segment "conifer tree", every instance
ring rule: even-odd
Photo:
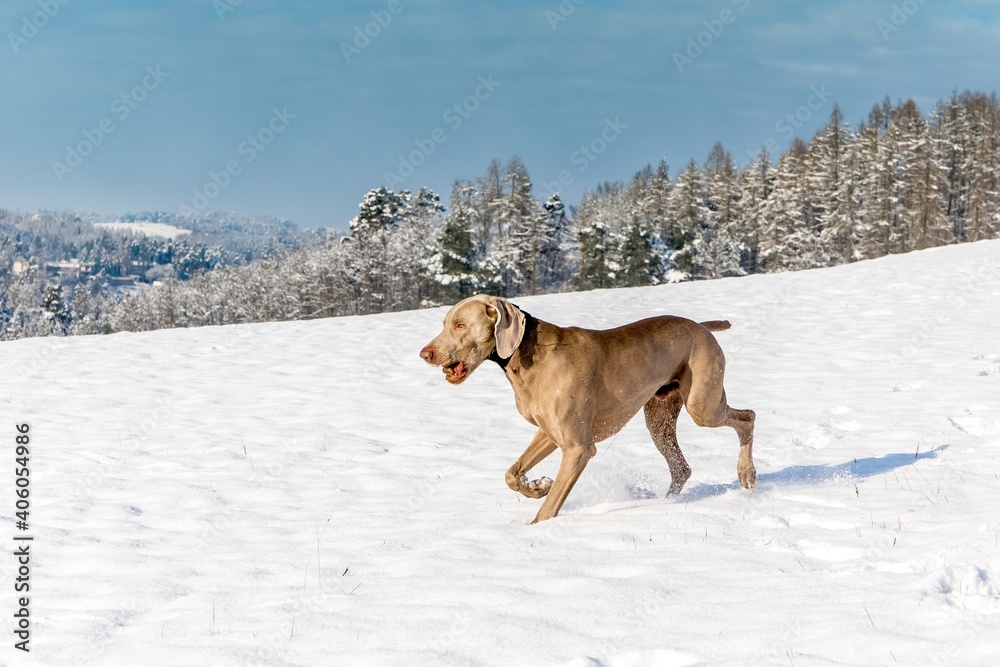
[[[741,254],[741,266],[746,273],[756,273],[760,270],[759,258],[765,206],[773,190],[773,169],[766,149],[762,149],[758,156],[740,175],[740,182],[742,209],[739,243],[744,250]]]
[[[596,191],[584,193],[580,206],[574,219],[580,255],[580,264],[575,283],[578,290],[615,287],[620,266],[618,262],[617,252],[620,247],[620,235],[610,210],[614,206],[608,204],[620,199],[620,185],[601,185]]]
[[[674,249],[668,258],[672,268],[670,280],[687,280],[695,277],[698,271],[695,245],[699,238],[702,230],[706,227],[709,214],[706,191],[702,173],[693,159],[684,171],[679,174],[670,195],[669,202],[669,238],[673,240]]]
[[[476,292],[478,283],[476,279],[477,266],[475,246],[473,240],[472,223],[468,201],[471,185],[455,182],[451,198],[452,206],[441,237],[441,276],[439,280],[443,290],[443,299],[447,302],[454,302],[470,296]]]
[[[537,272],[539,279],[539,291],[544,292],[559,291],[564,287],[569,279],[571,269],[570,258],[575,249],[570,237],[570,223],[564,205],[558,193],[551,196],[542,206],[541,216],[538,227],[539,231],[538,263]]]
[[[823,249],[822,257],[818,258],[822,264],[837,264],[851,261],[855,254],[853,231],[856,226],[856,155],[854,138],[844,120],[839,106],[835,105],[826,127],[817,134],[810,147],[810,159],[813,166],[809,179],[811,189],[815,196],[817,228],[822,237]]]
[[[637,215],[633,215],[626,222],[621,231],[621,240],[618,252],[620,258],[620,269],[617,273],[615,285],[623,287],[654,285],[660,282],[663,271],[661,261],[662,255],[658,252],[656,236],[645,219]]]
[[[894,113],[894,121],[887,132],[886,141],[895,153],[896,174],[894,199],[899,211],[899,245],[896,250],[902,252],[939,245],[939,240],[947,230],[947,219],[941,206],[941,194],[946,186],[944,166],[939,162],[929,125],[912,100],[907,100]]]
[[[801,140],[797,140],[778,162],[774,171],[773,190],[764,207],[759,258],[760,264],[764,271],[770,272],[801,269],[816,265],[819,238],[811,224],[810,216],[812,208],[807,185],[807,147]]]
[[[740,262],[742,251],[739,241],[741,235],[742,213],[741,192],[739,186],[738,172],[730,154],[722,147],[721,143],[716,142],[705,164],[707,214],[698,233],[694,247],[697,278],[714,278],[743,275],[743,270]]]

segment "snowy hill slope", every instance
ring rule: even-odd
[[[718,334],[729,361],[727,388],[732,405],[757,410],[757,490],[745,493],[736,483],[737,439],[730,429],[699,429],[682,414],[679,439],[694,473],[680,497],[665,499],[670,474],[638,418],[600,447],[558,518],[531,527],[537,504],[506,489],[503,474],[532,436],[499,369],[487,363],[460,387],[450,386],[416,354],[438,332],[444,309],[357,318],[3,343],[0,358],[0,401],[7,444],[2,470],[0,541],[10,554],[16,535],[31,534],[31,653],[15,650],[13,634],[0,649],[0,663],[12,665],[580,665],[994,665],[1000,644],[1000,241],[925,251],[832,269],[668,286],[517,299],[529,313],[553,323],[601,328],[656,314],[731,319],[734,329]],[[14,424],[31,426],[31,515],[27,534],[14,528]],[[1,604],[12,632],[17,562],[0,558]],[[556,455],[536,472],[553,475]]]
[[[133,222],[101,222],[93,223],[95,227],[120,231],[127,231],[145,235],[161,237],[171,239],[192,234],[191,230],[183,229],[169,224],[145,221],[137,221]]]

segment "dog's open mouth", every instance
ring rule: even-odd
[[[463,360],[456,362],[443,366],[443,371],[448,382],[455,383],[459,383],[465,380],[468,375],[468,370]]]

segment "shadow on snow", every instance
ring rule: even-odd
[[[856,459],[840,464],[802,465],[790,466],[775,472],[758,474],[757,488],[761,489],[798,484],[818,484],[835,479],[861,479],[878,476],[913,464],[917,461],[936,458],[949,445],[943,445],[926,452],[916,453],[893,453],[878,457]],[[735,481],[729,484],[701,484],[681,494],[680,499],[686,501],[697,500],[721,495],[727,492],[740,489],[739,483]]]

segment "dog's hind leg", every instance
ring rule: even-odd
[[[744,489],[754,489],[757,479],[752,454],[755,414],[753,410],[743,409],[735,409],[729,406],[723,384],[725,361],[716,343],[708,351],[717,350],[715,354],[702,356],[698,363],[699,373],[693,374],[690,383],[681,382],[681,391],[686,409],[698,426],[709,427],[731,426],[739,436],[740,450],[737,469],[739,482]]]
[[[729,408],[727,424],[736,430],[740,441],[740,453],[738,463],[738,477],[742,488],[751,489],[755,487],[757,478],[752,456],[753,436],[755,420],[755,414],[754,410]]]
[[[754,489],[757,478],[752,456],[753,437],[755,418],[755,411],[747,409],[735,409],[727,405],[725,393],[720,384],[712,390],[714,395],[709,402],[705,400],[705,394],[692,391],[685,405],[690,415],[698,426],[716,427],[729,426],[738,433],[740,448],[737,470],[740,484],[744,489]],[[706,409],[706,404],[713,407]]]
[[[669,490],[669,494],[679,494],[691,474],[691,470],[682,453],[676,437],[676,424],[683,402],[679,388],[666,386],[644,405],[644,412],[646,424],[654,443],[667,462],[670,470],[672,482]]]

